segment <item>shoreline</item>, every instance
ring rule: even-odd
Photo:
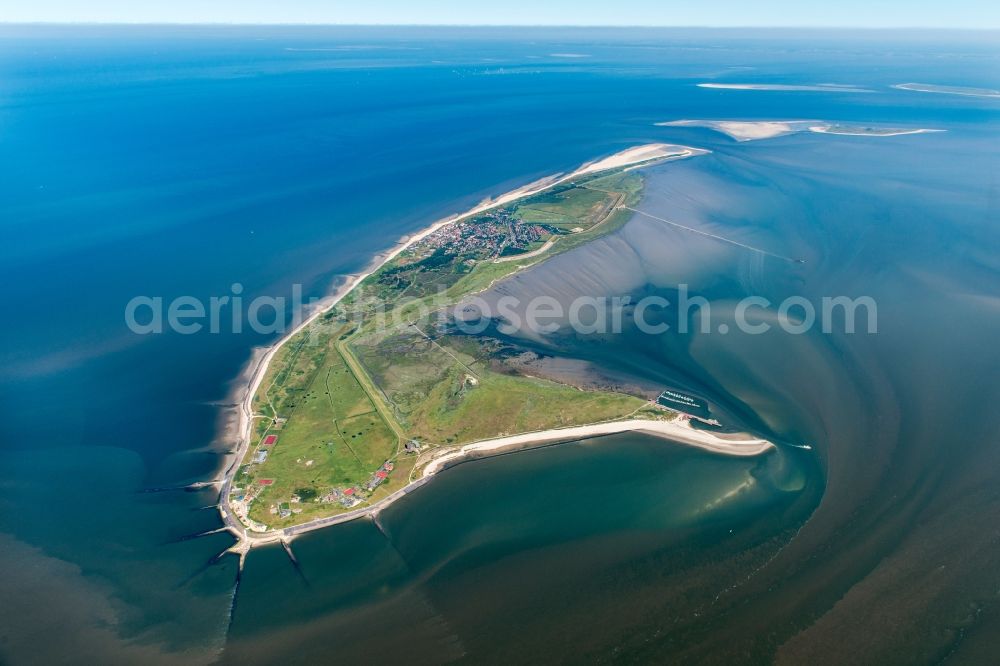
[[[277,530],[260,533],[243,534],[241,541],[247,550],[254,545],[287,542],[302,534],[368,517],[375,519],[382,510],[431,481],[443,472],[462,463],[538,448],[627,432],[635,432],[659,438],[681,446],[691,446],[715,454],[742,457],[755,457],[777,449],[775,444],[765,439],[747,435],[741,437],[726,433],[724,437],[710,431],[694,429],[684,417],[665,421],[638,419],[629,419],[566,427],[487,439],[442,451],[425,464],[421,474],[399,489],[371,505]]]
[[[729,439],[720,437],[711,431],[694,429],[685,418],[681,417],[665,421],[641,419],[630,419],[578,426],[573,426],[508,436],[499,437],[463,445],[431,459],[424,467],[421,478],[431,476],[473,454],[484,452],[496,453],[523,445],[551,443],[566,440],[572,441],[626,432],[638,432],[667,439],[676,443],[696,447],[711,452],[734,456],[756,456],[776,447],[773,443],[762,438],[750,437]]]
[[[568,174],[561,173],[539,179],[493,198],[488,198],[464,213],[454,214],[436,221],[418,232],[400,237],[390,249],[376,254],[362,272],[350,277],[328,297],[315,304],[312,311],[270,346],[254,348],[247,364],[237,377],[230,404],[238,404],[238,417],[235,435],[239,441],[230,461],[222,465],[222,479],[214,482],[221,484],[218,506],[225,529],[235,535],[238,541],[231,550],[245,554],[251,541],[270,542],[281,540],[281,536],[250,532],[230,510],[228,500],[230,487],[244,457],[252,442],[254,415],[252,405],[272,359],[285,343],[337,304],[368,277],[409,247],[446,226],[525,197],[532,196],[577,177],[619,168],[635,168],[673,159],[681,159],[711,152],[706,150],[677,144],[649,143],[625,149],[614,154],[585,163]],[[377,506],[394,497],[394,493],[373,506]],[[329,518],[343,518],[348,513]],[[408,493],[409,485],[400,492]],[[293,531],[298,525],[284,529]]]
[[[825,134],[848,136],[881,137],[886,137],[943,132],[948,131],[943,129],[922,128],[906,129],[894,129],[890,131],[868,132],[860,131],[838,130],[835,126],[821,126],[808,127],[810,132]]]

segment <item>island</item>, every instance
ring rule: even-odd
[[[226,526],[239,540],[234,549],[244,555],[253,544],[287,540],[301,533],[370,515],[429,481],[435,474],[464,460],[522,448],[626,431],[640,431],[723,454],[758,455],[774,448],[770,441],[745,433],[721,432],[705,420],[678,412],[676,394],[661,400],[609,390],[584,389],[522,374],[502,342],[494,337],[464,333],[443,312],[470,295],[479,293],[508,276],[618,229],[628,220],[641,195],[644,167],[703,154],[705,150],[670,144],[646,144],[585,165],[566,175],[543,179],[440,222],[405,240],[342,289],[327,307],[315,313],[256,360],[243,398],[239,448],[222,481],[220,508]]]
[[[697,119],[659,122],[654,125],[669,127],[697,127],[709,129],[722,133],[740,142],[768,139],[803,132],[855,136],[889,137],[894,136],[943,132],[947,130],[924,128],[907,128],[880,126],[871,124],[839,123],[815,120],[773,120],[759,121],[737,120],[706,120]]]
[[[883,127],[867,125],[843,124],[824,124],[808,127],[809,131],[819,133],[833,134],[853,136],[873,136],[884,137],[941,132],[947,131],[942,129]]]

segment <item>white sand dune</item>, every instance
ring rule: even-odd
[[[627,149],[610,156],[585,165],[578,169],[568,176],[559,180],[565,181],[577,176],[628,166],[660,159],[686,157],[707,153],[705,150],[673,144],[651,143]]]

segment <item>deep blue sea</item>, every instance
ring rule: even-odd
[[[837,600],[896,589],[874,574],[882,561],[908,552],[904,525],[957,523],[930,508],[966,501],[988,521],[1000,514],[989,479],[975,476],[996,461],[974,447],[997,421],[998,241],[1000,101],[891,89],[904,81],[1000,89],[1000,48],[995,34],[779,31],[25,26],[0,26],[0,262],[7,325],[0,328],[0,402],[5,416],[0,468],[0,662],[64,660],[97,663],[286,659],[290,656],[362,661],[376,649],[423,664],[463,658],[479,663],[524,657],[517,640],[544,659],[647,659],[701,645],[721,626],[755,658],[797,648],[792,638],[808,629],[837,636]],[[233,541],[226,533],[187,538],[220,527],[214,490],[164,491],[215,477],[233,443],[222,436],[234,382],[253,351],[276,337],[251,333],[134,335],[125,325],[124,306],[134,296],[225,296],[239,283],[243,296],[323,296],[402,236],[492,195],[637,143],[679,142],[715,150],[712,157],[651,178],[650,207],[732,230],[808,257],[809,270],[776,275],[759,266],[749,282],[773,294],[870,287],[886,301],[888,339],[856,348],[842,339],[818,352],[795,343],[666,345],[659,377],[702,390],[756,430],[815,437],[816,456],[790,452],[758,462],[721,458],[632,436],[608,438],[471,463],[392,507],[386,518],[388,539],[367,523],[339,527],[298,540],[300,572],[278,548],[252,553],[238,588],[235,557],[214,558]],[[806,566],[784,570],[814,606],[773,593],[774,638],[754,642],[761,616],[732,611],[720,625],[684,624],[732,582],[765,567],[790,542]],[[741,144],[708,130],[653,125],[683,118],[814,119],[948,129],[944,134],[886,138],[811,136]],[[674,234],[663,234],[671,264],[635,289],[689,281],[724,300],[741,269]],[[765,92],[698,88],[697,82],[851,84],[873,92]],[[970,604],[972,592],[941,610],[913,601],[937,647],[959,635],[953,609]],[[825,489],[864,469],[881,471],[850,501],[823,503]],[[932,464],[928,452],[957,451],[946,460],[980,460],[931,477],[907,470]],[[854,420],[871,403],[881,407],[848,433],[850,455],[834,453],[836,425]],[[760,481],[724,512],[699,511],[749,478]],[[830,549],[851,518],[869,520],[838,561]],[[502,488],[539,475],[558,476],[560,489],[530,483],[511,498]],[[971,573],[948,582],[949,591],[982,588]],[[910,481],[882,497],[874,492],[890,474]],[[622,232],[655,247],[656,231],[638,227]],[[831,521],[828,532],[799,532],[815,515]],[[914,556],[894,565],[932,571]],[[603,480],[617,503],[591,493]]]

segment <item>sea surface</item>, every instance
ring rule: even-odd
[[[1000,624],[998,546],[1000,377],[1000,104],[995,100],[892,89],[904,82],[1000,88],[1000,48],[994,34],[777,31],[7,26],[0,28],[0,269],[7,324],[0,329],[0,400],[5,414],[0,471],[0,662],[160,663],[298,659],[505,662],[530,654],[545,660],[662,661],[664,657],[845,662],[862,650],[875,661],[975,660],[995,652]],[[522,274],[503,289],[571,298],[584,286],[594,294],[672,295],[682,282],[713,303],[713,331],[742,296],[871,296],[878,302],[878,334],[622,335],[595,345],[559,333],[547,348],[601,370],[703,394],[729,422],[787,443],[761,459],[725,458],[637,435],[607,437],[463,464],[386,510],[379,526],[363,520],[296,539],[294,564],[279,547],[254,550],[241,576],[216,512],[213,488],[182,489],[216,477],[234,443],[224,435],[235,382],[254,350],[279,335],[245,332],[137,335],[125,326],[125,305],[133,297],[285,296],[322,297],[407,233],[516,186],[650,140],[709,148],[713,154],[649,170],[642,210],[806,262],[768,259],[638,216],[613,235]],[[683,118],[812,119],[946,129],[944,133],[894,137],[799,135],[743,144],[706,129],[654,126]],[[698,88],[700,82],[852,85],[872,92],[781,92]]]

